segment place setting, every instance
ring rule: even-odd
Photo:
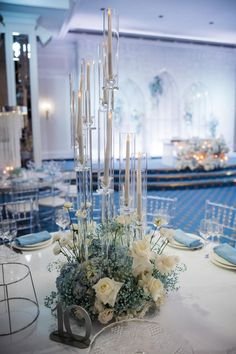
[[[226,243],[222,244],[220,244],[214,247],[213,247],[212,251],[209,256],[211,262],[219,267],[230,270],[232,270],[236,271],[236,249],[230,245]]]
[[[190,251],[197,250],[198,250],[204,247],[205,243],[203,239],[199,236],[191,233],[187,233],[180,229],[175,229],[177,230],[173,230],[173,238],[169,240],[168,246],[172,247],[177,249]]]
[[[26,235],[15,238],[12,244],[13,249],[24,251],[33,251],[41,249],[47,247],[52,244],[53,239],[51,234],[47,231],[40,231],[42,232],[28,234]]]

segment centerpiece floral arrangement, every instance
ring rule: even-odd
[[[94,222],[86,223],[86,231],[83,226],[83,222],[86,218],[86,214],[80,210],[75,213],[82,223],[70,225],[71,232],[57,233],[54,237],[54,255],[63,255],[56,263],[56,267],[59,272],[56,282],[57,291],[53,291],[50,295],[45,298],[45,305],[52,308],[58,300],[65,306],[73,304],[79,305],[86,309],[92,319],[98,319],[103,325],[113,320],[120,320],[134,318],[142,318],[151,307],[159,308],[169,291],[178,289],[178,276],[180,271],[184,270],[185,266],[178,264],[178,257],[163,254],[165,247],[173,236],[173,230],[162,227],[163,218],[157,218],[154,222],[155,228],[150,235],[146,235],[141,239],[133,239],[132,224],[134,220],[128,215],[120,215],[105,223],[96,225]],[[66,203],[64,207],[71,214],[71,203]],[[86,232],[86,246],[82,243]],[[84,247],[87,247],[87,252],[84,252]]]
[[[203,169],[207,171],[216,169],[224,167],[226,163],[227,159],[227,154],[229,151],[229,149],[222,137],[212,139],[206,139],[194,138],[185,142],[184,144],[177,146],[176,167],[179,170],[181,170],[189,168],[190,170]]]

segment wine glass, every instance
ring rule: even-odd
[[[210,241],[211,234],[211,230],[210,223],[211,223],[209,219],[202,219],[200,223],[200,225],[199,232],[201,237],[205,240],[205,241],[207,245]]]
[[[211,240],[212,242],[219,243],[220,237],[221,236],[223,235],[223,225],[220,224],[216,221],[218,220],[212,220],[210,223],[209,229],[210,227]]]
[[[14,240],[17,235],[17,222],[13,219],[9,219],[8,222],[8,235],[7,233],[6,237],[9,241],[10,245],[12,245],[12,241]]]
[[[60,227],[58,228],[62,229],[64,232],[67,226],[68,227],[70,224],[70,219],[68,211],[63,209],[60,209],[56,211],[55,218],[55,220],[56,224]]]
[[[0,222],[0,237],[1,237],[3,241],[5,246],[8,246],[6,247],[1,247],[1,253],[0,251],[1,259],[3,259],[4,261],[8,261],[6,260],[14,258],[17,256],[13,253],[12,246],[12,242],[15,237],[16,237],[17,233],[17,225],[15,220],[9,219],[5,219]],[[9,253],[9,248],[7,248],[10,243],[10,251]],[[8,241],[10,242],[5,242]]]

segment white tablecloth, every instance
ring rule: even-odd
[[[182,262],[186,264],[188,270],[180,275],[180,289],[176,292],[169,294],[166,302],[152,319],[159,321],[161,325],[179,331],[184,338],[191,344],[196,354],[236,354],[236,272],[222,269],[211,263],[209,259],[205,257],[206,249],[195,251],[184,251],[168,248],[167,253],[180,255]],[[44,307],[44,297],[55,288],[55,281],[56,273],[47,271],[48,262],[55,259],[52,253],[52,246],[48,248],[19,255],[19,260],[26,264],[30,265],[40,305],[40,314],[38,320],[29,328],[17,334],[0,338],[0,352],[4,354],[14,353],[18,354],[81,353],[86,353],[86,350],[81,350],[53,342],[49,340],[49,333],[56,328],[55,318],[51,315],[50,310]]]

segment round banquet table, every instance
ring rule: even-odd
[[[180,256],[181,262],[186,264],[187,270],[180,275],[180,290],[169,294],[165,303],[158,312],[146,317],[159,323],[166,328],[179,332],[183,338],[187,340],[196,354],[236,354],[236,272],[220,268],[212,263],[206,256],[206,249],[193,251],[174,249],[167,246],[166,253]],[[49,309],[44,306],[44,299],[55,287],[56,271],[48,272],[47,267],[48,263],[56,259],[52,252],[52,245],[46,248],[20,254],[17,261],[27,264],[31,270],[40,306],[40,313],[36,322],[28,328],[16,334],[0,337],[0,352],[4,354],[14,353],[18,354],[83,353],[87,353],[87,350],[78,349],[54,342],[49,339],[49,333],[57,328],[56,320]],[[94,327],[93,335],[99,329]]]

